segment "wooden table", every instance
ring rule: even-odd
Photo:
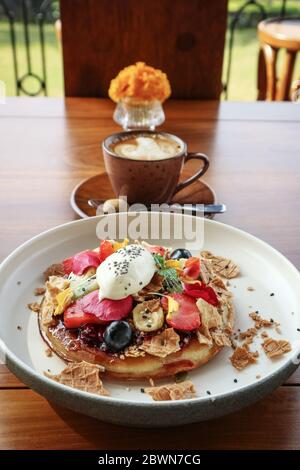
[[[300,140],[300,106],[287,103],[251,103],[183,102],[170,101],[166,106],[167,121],[164,128],[179,135],[188,142],[190,151],[202,151],[210,156],[211,166],[204,179],[216,189],[219,201],[227,204],[228,212],[218,218],[262,238],[284,253],[296,266],[300,267]],[[5,105],[0,106],[0,201],[1,207],[0,260],[22,242],[42,231],[75,218],[69,203],[70,192],[78,181],[104,170],[99,144],[103,137],[119,129],[112,120],[113,104],[105,100],[87,99],[50,99],[10,98]],[[300,449],[300,368],[285,384],[264,400],[244,410],[213,421],[165,430],[146,430],[125,428],[100,422],[53,405],[24,385],[2,364],[0,368],[0,449],[145,449],[149,448],[164,449]]]

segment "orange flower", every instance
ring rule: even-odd
[[[150,100],[158,100],[162,102],[166,100],[171,95],[171,87],[167,75],[160,70],[147,65],[142,62],[137,62],[136,64],[127,67],[120,71],[118,75],[111,81],[109,89],[109,96],[113,101],[117,102],[122,99],[127,98],[134,98],[147,101]]]

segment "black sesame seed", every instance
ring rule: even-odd
[[[300,332],[300,328],[297,328],[297,331]]]
[[[272,323],[275,321],[271,318],[270,321]]]
[[[144,284],[140,281],[139,284],[140,285]]]
[[[270,296],[274,296],[275,294],[274,293],[270,293]]]
[[[234,383],[237,383],[239,381],[236,379],[234,379]]]
[[[21,285],[21,281],[19,281],[18,280],[17,285]]]
[[[145,389],[143,388],[140,389],[141,393],[145,393]]]
[[[210,395],[211,395],[211,392],[210,391],[206,391],[207,394]]]

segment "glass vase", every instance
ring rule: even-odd
[[[154,130],[156,126],[162,124],[165,120],[165,116],[161,102],[157,100],[151,100],[147,101],[134,98],[126,98],[119,101],[116,106],[113,117],[115,121],[122,126],[124,130],[143,129],[147,129]]]

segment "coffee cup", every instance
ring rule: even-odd
[[[126,196],[129,204],[140,203],[147,205],[165,203],[169,203],[177,192],[193,183],[205,173],[209,166],[209,160],[205,154],[196,152],[188,152],[186,143],[177,136],[165,132],[142,130],[134,130],[110,135],[103,141],[102,145],[105,167],[116,197]],[[181,172],[185,163],[193,159],[201,161],[201,165],[194,175],[183,181],[179,182]]]

